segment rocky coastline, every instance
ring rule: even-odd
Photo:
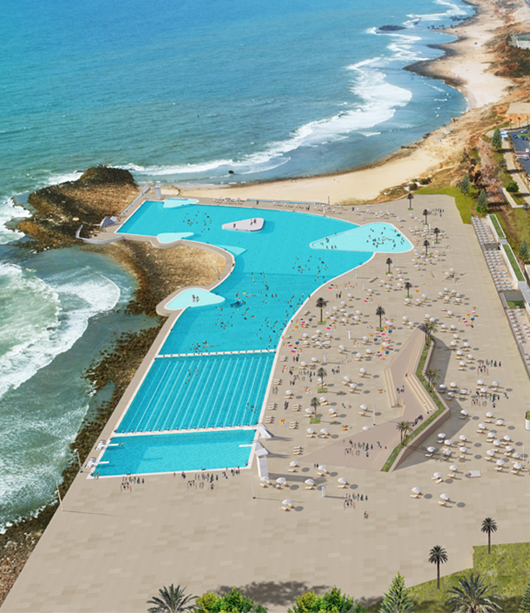
[[[129,171],[99,166],[88,170],[76,181],[63,183],[34,191],[27,199],[33,216],[21,220],[16,227],[26,235],[18,247],[35,251],[75,247],[82,250],[97,252],[112,258],[128,270],[136,279],[137,287],[127,309],[133,315],[146,315],[152,318],[152,326],[135,333],[123,334],[112,349],[94,358],[92,365],[85,374],[97,393],[105,388],[112,390],[111,397],[87,415],[77,436],[70,446],[72,462],[64,469],[59,490],[63,497],[79,471],[74,451],[78,451],[82,462],[86,459],[99,435],[152,344],[164,322],[156,313],[156,305],[173,291],[191,284],[210,285],[217,277],[217,267],[224,268],[224,259],[215,253],[188,246],[180,246],[169,249],[156,249],[148,242],[121,241],[110,245],[96,246],[83,244],[74,236],[82,223],[85,236],[97,231],[104,216],[117,216],[141,192]],[[45,507],[34,517],[29,517],[16,522],[0,535],[0,607],[59,505],[55,502]]]

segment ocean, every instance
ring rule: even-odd
[[[71,460],[68,449],[86,413],[98,401],[82,374],[95,356],[121,332],[145,326],[147,322],[124,315],[123,308],[134,291],[134,280],[114,262],[75,249],[34,254],[15,245],[22,238],[10,220],[26,216],[23,195],[37,188],[76,177],[92,164],[105,164],[130,169],[139,182],[221,184],[326,173],[368,164],[420,138],[466,110],[466,101],[455,88],[403,69],[409,64],[441,55],[435,45],[454,39],[436,28],[453,25],[472,14],[472,7],[458,0],[377,0],[366,5],[348,0],[263,1],[221,0],[198,2],[92,0],[90,4],[53,0],[47,2],[4,0],[0,37],[0,323],[0,525],[35,512],[50,501],[64,465]]]

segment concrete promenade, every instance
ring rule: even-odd
[[[288,488],[260,487],[255,462],[250,470],[214,481],[215,489],[187,487],[194,474],[147,476],[144,484],[132,484],[132,491],[121,491],[121,479],[86,479],[86,472],[77,476],[64,501],[64,511],[58,510],[1,609],[2,613],[41,612],[144,613],[147,601],[162,585],[179,584],[193,594],[236,586],[253,595],[273,613],[284,613],[304,589],[324,590],[336,585],[364,603],[381,596],[399,570],[410,585],[436,578],[435,568],[427,562],[429,549],[435,545],[446,547],[450,559],[441,572],[450,573],[471,566],[473,545],[487,543],[479,524],[488,515],[496,519],[499,528],[493,542],[530,541],[530,520],[526,512],[530,498],[528,469],[515,476],[504,444],[496,457],[508,460],[501,472],[485,457],[492,446],[476,429],[490,411],[503,425],[490,424],[500,438],[511,436],[514,453],[529,454],[530,437],[524,428],[524,414],[530,389],[528,377],[472,226],[463,225],[452,200],[444,196],[415,196],[413,212],[406,201],[348,209],[339,216],[361,224],[381,220],[393,223],[417,246],[417,251],[393,255],[393,281],[388,282],[386,254],[378,254],[367,263],[315,292],[286,331],[281,342],[272,385],[266,404],[277,403],[277,408],[264,413],[274,419],[267,427],[275,438],[262,442],[269,451],[268,466],[271,479],[286,477]],[[375,444],[366,458],[351,442],[366,442],[369,434],[389,448],[393,443],[383,435],[382,424],[399,419],[404,408],[393,404],[383,371],[414,331],[403,318],[423,323],[427,315],[438,319],[437,345],[431,366],[439,370],[439,383],[470,389],[470,394],[450,400],[451,416],[443,425],[444,434],[453,440],[468,436],[466,459],[457,459],[458,471],[450,478],[449,462],[442,460],[434,434],[392,474],[367,469],[380,451]],[[361,313],[355,323],[318,326],[301,327],[302,312],[318,313],[314,303],[321,296],[328,300],[327,313],[335,307]],[[325,427],[330,436],[307,438],[305,410],[313,397],[326,396],[328,405],[318,407],[319,424],[312,425],[316,432]],[[314,335],[318,328],[331,335],[331,348],[324,350],[313,344],[296,354],[303,334]],[[444,209],[443,216],[430,215],[429,222],[442,230],[439,246],[423,228],[424,209]],[[309,363],[314,356],[326,370],[326,393],[319,393],[315,368],[300,368],[302,360]],[[388,322],[388,348],[375,338],[379,320],[374,311],[381,304]],[[476,397],[477,380],[483,378],[490,394],[493,380],[500,382],[495,406],[490,396]],[[404,280],[411,281],[413,301],[406,306],[404,287],[398,287],[398,267]],[[326,497],[318,490],[306,490],[304,482],[309,478],[326,487]],[[462,294],[448,303],[438,295],[446,288]],[[108,438],[120,414],[116,411],[100,437]],[[462,371],[457,350],[473,355]],[[430,242],[429,252],[439,256],[422,259],[424,239]],[[344,495],[364,496],[346,509]],[[319,476],[315,465],[326,459],[327,475]],[[282,499],[292,499],[294,510],[281,511]],[[432,458],[425,458],[425,448],[433,444],[438,450]],[[441,493],[449,493],[450,501],[444,508],[438,504]],[[410,499],[411,487],[421,487],[422,497]],[[358,385],[353,393],[344,383],[345,375]],[[284,410],[285,391],[291,389],[294,395]],[[338,489],[339,477],[347,478],[348,489]],[[464,474],[479,469],[481,478],[470,479]],[[444,481],[436,485],[431,476],[440,471]],[[303,455],[293,456],[294,445],[302,445]],[[288,472],[291,461],[299,461],[297,472]],[[463,407],[470,413],[467,419],[457,417]],[[399,431],[389,427],[388,435],[399,439]],[[483,365],[480,360],[497,361],[497,367]],[[290,429],[290,421],[299,421],[299,429]],[[335,409],[336,417],[329,417],[329,408]],[[360,416],[360,404],[369,406]],[[343,453],[350,446],[355,453]]]

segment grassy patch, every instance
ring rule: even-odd
[[[476,191],[472,186],[470,194],[466,195],[462,194],[458,187],[444,187],[434,188],[422,187],[416,192],[420,194],[438,194],[447,195],[454,198],[463,222],[464,223],[471,224],[471,216],[475,211],[476,195]]]
[[[318,388],[317,393],[324,393],[328,391],[328,388],[326,387],[320,387],[322,388]]]
[[[510,309],[521,308],[525,308],[525,302],[523,301],[507,301],[507,304]]]
[[[522,273],[516,258],[510,245],[502,245],[503,248],[509,260],[518,281],[524,281],[525,279]]]
[[[498,237],[501,238],[506,238],[506,236],[497,217],[498,216],[494,214],[490,214],[489,217],[494,227]]]
[[[310,424],[319,424],[321,419],[320,417],[312,417],[314,418],[310,418]]]

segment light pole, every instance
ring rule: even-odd
[[[55,479],[56,485],[56,489],[58,496],[59,501],[61,510],[65,510],[63,508],[62,501],[59,489],[59,487],[56,480]]]

